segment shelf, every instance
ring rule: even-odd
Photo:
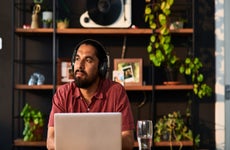
[[[181,146],[182,145],[186,147],[187,145],[187,147],[190,146],[190,147],[193,146],[193,142],[191,141],[182,141],[178,142],[180,141],[172,142],[166,141],[162,141],[160,142],[156,142],[152,145],[155,147],[167,147],[174,146],[172,147]],[[134,143],[134,147],[138,147],[138,143],[136,140]]]
[[[155,88],[155,90],[192,90],[193,89],[193,85],[190,85],[180,84],[178,85],[158,85],[154,86]]]
[[[14,145],[17,146],[27,146],[42,147],[44,146],[45,148],[46,144],[46,141],[23,141],[23,139],[18,139],[14,140]],[[182,144],[184,146],[193,146],[193,142],[191,141],[187,141],[175,142],[163,141],[161,142],[155,142],[154,145],[156,147],[167,147],[171,145],[174,146],[180,146]],[[136,140],[134,143],[134,147],[138,147],[138,143]]]
[[[16,84],[15,87],[15,89],[22,90],[52,90],[54,86],[52,84],[42,85],[36,85],[30,86],[26,84]],[[156,89],[154,90],[191,90],[193,89],[193,85],[157,85],[153,87]],[[125,89],[128,91],[152,91],[152,86],[150,85],[146,85],[144,86],[125,86]]]
[[[169,147],[170,145],[173,146],[182,146],[180,145],[187,146],[193,146],[193,142],[191,141],[179,141],[181,142],[177,141],[173,142],[165,141],[161,141],[163,142],[155,142],[154,145],[156,147],[167,147],[165,146]]]
[[[18,139],[14,140],[14,146],[21,146],[36,147],[45,147],[46,145],[46,141],[23,141],[23,139]]]
[[[125,90],[128,91],[151,91],[152,90],[152,86],[151,85],[148,85],[144,86],[125,86]]]
[[[52,84],[42,85],[34,85],[30,86],[26,84],[16,84],[15,87],[15,89],[22,90],[52,90],[54,86]]]
[[[54,30],[51,28],[43,28],[31,29],[17,28],[16,28],[15,32],[18,33],[51,33],[49,34],[53,33]]]
[[[155,85],[154,88],[156,90],[191,90],[193,89],[193,85],[186,85],[183,84],[179,85]],[[125,86],[125,89],[128,91],[152,91],[152,86],[150,85],[146,85],[144,86]]]
[[[106,35],[104,34],[111,35],[145,35],[152,34],[152,29],[144,28],[139,28],[135,29],[131,28],[126,29],[120,28],[81,28],[68,28],[64,29],[57,29],[57,34],[82,34],[87,35],[91,34],[98,35]],[[32,34],[36,33],[45,34],[50,33],[50,34],[54,32],[54,29],[50,28],[42,28],[32,29],[16,28],[15,32],[21,34]],[[182,29],[177,29],[169,31],[172,33],[185,34],[191,34],[193,33],[193,29],[191,28],[186,28]],[[159,32],[158,30],[155,32]]]
[[[22,90],[52,90],[54,86],[52,84],[42,85],[34,85],[30,86],[26,84],[16,84],[15,87],[15,89]],[[152,90],[152,86],[150,85],[146,86],[127,86],[124,88],[128,91],[150,91]],[[60,86],[59,84],[58,86]]]

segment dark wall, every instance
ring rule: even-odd
[[[215,149],[215,88],[214,86],[216,81],[215,80],[215,26],[215,22],[214,18],[215,6],[214,0],[210,1],[211,0],[205,0],[201,1],[197,1],[197,11],[198,13],[196,17],[196,36],[195,41],[196,39],[197,46],[195,50],[196,54],[200,57],[204,65],[203,72],[205,74],[207,83],[213,88],[213,96],[199,101],[199,109],[197,109],[197,113],[199,113],[199,122],[197,121],[196,123],[198,127],[198,128],[197,132],[200,134],[201,138],[201,147],[209,149]]]
[[[11,41],[11,20],[12,16],[11,9],[11,1],[7,0],[3,0],[5,1],[1,1],[0,8],[0,25],[1,23],[0,30],[0,35],[3,39],[3,49],[0,50],[0,134],[1,132],[0,141],[0,149],[3,150],[7,150],[11,149],[11,98],[12,94],[11,89]]]

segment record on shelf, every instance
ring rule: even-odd
[[[122,3],[121,0],[87,0],[87,8],[89,16],[95,23],[101,25],[105,26],[113,24],[118,19],[121,14],[122,7]]]

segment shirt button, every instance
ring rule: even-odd
[[[90,108],[87,108],[87,112],[91,111],[90,110]]]

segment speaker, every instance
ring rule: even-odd
[[[131,26],[131,0],[87,0],[87,11],[82,14],[80,18],[80,23],[83,27],[90,28],[105,28],[103,27],[112,28],[127,28]]]
[[[101,78],[105,78],[107,74],[109,66],[109,55],[107,54],[105,49],[103,45],[99,42],[95,40],[91,39],[88,39],[81,41],[75,48],[73,53],[71,62],[72,68],[73,73],[74,71],[74,66],[76,55],[77,52],[79,47],[83,44],[86,44],[94,46],[96,48],[98,57],[99,59],[99,65],[98,67],[99,75]]]

